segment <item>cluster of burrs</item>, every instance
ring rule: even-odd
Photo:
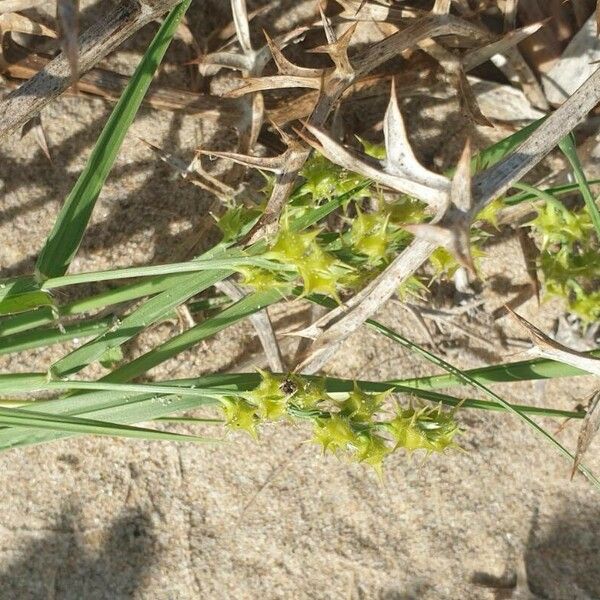
[[[243,430],[257,439],[260,426],[266,423],[285,420],[289,422],[310,421],[314,427],[312,441],[327,451],[371,466],[378,474],[382,474],[384,459],[397,450],[439,452],[457,446],[454,439],[459,429],[452,412],[443,411],[440,407],[388,407],[386,402],[390,397],[390,392],[366,393],[357,384],[352,391],[344,393],[327,392],[322,380],[300,376],[296,374],[277,375],[261,370],[261,381],[253,390],[226,397],[221,400],[223,412],[229,427]]]

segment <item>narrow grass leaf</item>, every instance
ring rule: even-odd
[[[128,129],[133,121],[155,73],[191,0],[183,0],[165,19],[129,82],[98,139],[85,167],[63,206],[36,263],[36,273],[41,280],[63,275],[67,270],[79,247],[97,199],[116,158]]]
[[[579,189],[579,184],[575,183],[569,183],[571,184],[566,184],[538,190],[538,188],[527,188],[522,184],[516,184],[512,186],[516,188],[524,190],[519,193],[509,196],[504,199],[504,203],[509,206],[515,205],[525,201],[532,200],[539,196],[539,192],[553,196],[559,196],[571,193]],[[600,179],[595,179],[587,181],[589,185],[596,185],[600,184]]]
[[[387,327],[380,325],[379,331],[402,346],[418,354],[430,362],[442,368],[482,392],[494,401],[501,405],[509,412],[516,416],[535,432],[552,445],[564,456],[572,461],[594,486],[600,489],[600,481],[589,468],[581,463],[577,464],[576,457],[553,436],[516,406],[507,402],[497,394],[461,370],[400,335]]]
[[[107,391],[90,391],[84,394],[75,394],[54,400],[32,402],[19,407],[24,411],[43,412],[47,414],[66,415],[110,421],[114,423],[135,423],[153,420],[179,412],[218,404],[218,396],[251,390],[260,383],[259,373],[238,373],[234,374],[216,374],[194,379],[166,381],[160,385],[108,384],[101,382],[71,382],[72,386],[88,389],[95,387],[111,388]],[[496,411],[506,411],[505,407],[496,402],[477,399],[463,399],[431,391],[414,389],[409,387],[382,382],[358,381],[358,385],[367,392],[381,392],[391,390],[398,393],[449,406]],[[78,434],[71,432],[14,427],[0,427],[0,451],[15,447],[47,442]],[[568,411],[523,405],[515,405],[519,410],[540,416],[583,419],[585,412]],[[356,381],[328,377],[323,380],[327,391],[331,393],[351,392]],[[28,389],[56,389],[56,384],[65,389],[70,382],[49,383],[43,374],[36,377],[29,375],[29,381],[22,380]],[[172,393],[167,396],[157,393],[165,389]],[[12,390],[20,384],[12,377]],[[139,390],[149,390],[153,393],[140,393]]]
[[[51,327],[29,331],[25,331],[13,335],[0,337],[0,355],[19,352],[30,349],[43,347],[72,340],[79,338],[86,338],[98,335],[104,332],[111,326],[113,319],[109,317],[107,318],[84,321],[84,322],[65,326],[60,329],[56,327]]]
[[[62,276],[46,280],[42,286],[42,290],[49,290],[70,285],[144,277],[188,273],[203,271],[213,271],[219,269],[231,269],[235,270],[243,266],[253,266],[276,271],[289,269],[286,265],[258,257],[246,256],[239,252],[230,251],[227,255],[219,258],[191,260],[187,262],[127,268],[103,271],[89,272]]]
[[[43,306],[53,306],[54,304],[52,297],[48,292],[41,290],[34,277],[26,276],[0,280],[0,315],[8,315],[25,312]]]
[[[102,379],[106,381],[127,381],[144,373],[155,366],[167,360],[192,347],[208,337],[276,302],[282,298],[279,291],[275,289],[253,292],[217,314],[167,341],[127,364],[115,370]]]
[[[38,411],[24,410],[17,408],[0,408],[0,425],[16,426],[30,428],[34,428],[76,434],[101,435],[149,440],[201,442],[216,441],[197,436],[192,436],[156,430],[77,417],[57,416]]]
[[[62,306],[42,307],[19,314],[0,319],[0,336],[12,335],[56,322],[57,317],[66,317],[94,311],[104,309],[110,306],[141,298],[145,296],[150,296],[176,286],[185,275],[177,274],[176,275],[155,277],[111,289],[86,297],[75,300]]]
[[[589,183],[583,171],[577,152],[574,140],[573,134],[569,134],[560,142],[559,147],[570,163],[576,180],[596,231],[597,238],[600,242],[600,211],[592,194]]]
[[[506,383],[534,380],[587,375],[585,371],[547,359],[533,359],[498,365],[494,365],[463,371],[463,375],[467,375],[481,384]],[[464,380],[452,373],[439,375],[396,380],[392,382],[422,389],[433,389],[446,388],[465,384]],[[591,357],[600,358],[600,348],[586,353]]]
[[[522,143],[542,124],[546,117],[543,117],[522,128],[516,132],[474,155],[471,161],[471,173],[474,174],[489,168],[499,162]],[[445,175],[449,177],[453,176],[455,172],[455,167],[446,171]]]
[[[90,363],[99,359],[108,349],[119,346],[133,337],[149,326],[162,319],[169,312],[196,294],[208,288],[218,281],[232,274],[232,271],[210,271],[189,275],[180,281],[178,286],[164,291],[148,300],[101,336],[94,339],[60,359],[51,366],[50,371],[55,377],[60,378],[78,371]]]

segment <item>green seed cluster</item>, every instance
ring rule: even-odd
[[[459,430],[453,414],[432,406],[402,408],[398,407],[392,413],[383,406],[390,393],[366,393],[357,386],[341,400],[335,399],[326,392],[322,381],[291,374],[286,376],[260,371],[261,381],[254,390],[222,399],[222,409],[228,426],[235,429],[242,429],[257,439],[261,424],[283,420],[294,421],[310,420],[313,426],[313,441],[327,451],[371,466],[378,474],[382,475],[384,459],[400,447],[410,452],[421,449],[427,452],[441,452],[450,447],[456,447],[454,440]]]
[[[539,259],[539,267],[543,274],[545,295],[564,298],[570,310],[585,322],[593,323],[600,320],[600,244],[595,234],[591,218],[587,210],[576,211],[567,209],[561,202],[547,202],[538,209],[538,215],[530,224],[541,239],[541,251]]]
[[[294,193],[281,220],[277,237],[264,256],[292,268],[296,276],[280,271],[271,271],[254,266],[240,268],[244,284],[257,290],[279,288],[285,296],[300,277],[306,294],[320,293],[338,300],[340,292],[360,289],[379,274],[408,243],[412,237],[403,228],[406,224],[425,223],[429,218],[424,203],[402,194],[389,203],[377,195],[377,190],[370,186],[364,187],[343,205],[343,214],[334,227],[335,231],[327,231],[322,227],[296,231],[292,224],[309,210],[313,210],[323,202],[337,196],[341,196],[367,183],[365,178],[335,165],[319,154],[313,154],[307,162],[302,172],[304,182]],[[250,208],[238,206],[227,211],[218,222],[226,240],[231,240],[261,213],[260,207]],[[435,277],[451,276],[459,266],[452,254],[443,248],[438,248],[431,256],[430,263]],[[412,276],[398,290],[400,297],[423,296],[428,289],[418,277]],[[495,225],[495,218],[499,205],[497,201],[483,210],[477,220]],[[360,140],[366,153],[379,159],[385,158],[385,148]],[[476,245],[486,235],[476,227],[473,236],[472,256],[476,259],[484,254]],[[362,207],[364,198],[370,198],[369,209]]]

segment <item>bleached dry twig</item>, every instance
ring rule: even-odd
[[[569,348],[557,342],[546,335],[523,317],[508,308],[509,312],[516,321],[528,333],[533,345],[526,353],[535,358],[543,358],[556,361],[576,368],[594,375],[600,378],[600,359],[595,358],[583,353]]]
[[[127,0],[120,3],[109,13],[86,31],[79,37],[78,46],[79,61],[78,65],[80,74],[87,71],[121,43],[144,25],[158,17],[177,4],[179,0]],[[0,139],[19,128],[51,101],[66,91],[71,84],[71,72],[68,58],[62,53],[47,64],[45,68],[0,102]]]
[[[598,70],[516,150],[494,166],[476,176],[471,187],[471,200],[468,212],[460,217],[463,222],[461,228],[464,234],[464,223],[470,223],[487,204],[506,191],[550,152],[562,138],[574,128],[600,100],[600,70]],[[428,258],[438,245],[429,239],[415,239],[380,276],[341,307],[334,309],[312,327],[299,333],[315,339],[309,354],[296,369],[309,373],[318,371],[334,353],[341,343],[388,300],[400,284],[416,271]]]
[[[277,339],[274,332],[272,324],[266,309],[251,314],[249,318],[256,331],[264,351],[270,369],[275,372],[284,372],[283,360]],[[215,287],[227,295],[234,301],[239,301],[246,295],[242,288],[231,280],[224,280],[215,284]]]
[[[204,119],[218,120],[221,125],[245,128],[250,118],[247,109],[239,99],[217,97],[175,88],[151,85],[144,99],[144,103],[156,109],[186,113],[200,116]],[[128,81],[128,76],[96,67],[80,77],[78,84],[78,93],[94,95],[109,100],[118,100]],[[30,79],[46,66],[48,61],[42,57],[32,54],[23,57],[14,55],[11,48],[10,56],[5,56],[6,64],[0,64],[0,69],[8,78],[17,80]],[[70,95],[72,87],[64,92]]]

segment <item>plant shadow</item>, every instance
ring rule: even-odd
[[[515,598],[515,590],[520,589],[529,594],[531,598],[541,598],[549,600],[586,600],[600,597],[600,514],[600,509],[596,506],[584,506],[576,504],[567,504],[548,526],[541,526],[536,512],[533,517],[522,559],[525,573],[520,574],[510,568],[500,577],[481,571],[473,574],[471,580],[474,585],[493,589],[497,600],[508,598]]]
[[[152,565],[157,553],[156,538],[148,515],[139,510],[127,511],[121,514],[102,535],[102,544],[98,552],[91,553],[85,539],[85,533],[78,528],[77,510],[67,506],[62,512],[55,527],[42,537],[34,539],[15,562],[3,565],[0,575],[0,599],[14,599],[43,600],[50,598],[65,600],[122,600],[131,598]]]

